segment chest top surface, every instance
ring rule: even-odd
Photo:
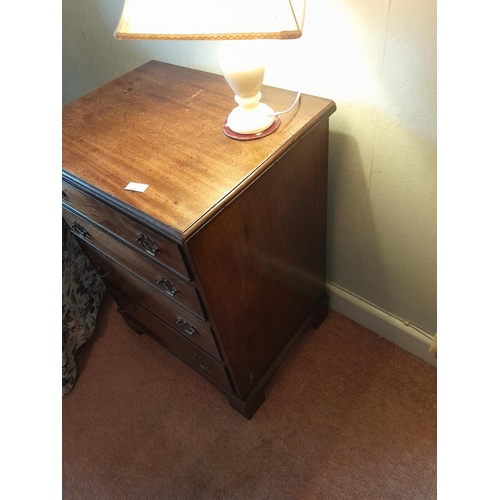
[[[183,239],[215,213],[315,125],[336,110],[332,100],[302,94],[299,104],[290,112],[281,116],[281,125],[276,132],[264,138],[250,141],[239,141],[226,137],[222,131],[222,125],[227,115],[235,105],[232,92],[222,76],[154,61],[150,61],[64,107],[62,115],[62,157],[64,176],[84,187],[89,185],[105,199],[115,200],[151,217],[170,228]],[[295,98],[295,92],[264,86],[262,101],[276,110],[287,109]],[[129,181],[150,185],[143,193],[124,190]]]

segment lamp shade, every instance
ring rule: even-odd
[[[257,39],[290,39],[299,38],[302,34],[305,12],[305,0],[125,0],[122,14],[114,35],[118,39],[199,40],[234,40]]]

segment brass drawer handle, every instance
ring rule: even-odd
[[[196,329],[185,320],[181,318],[177,319],[176,324],[182,328],[188,335],[193,335],[196,333],[198,333]]]
[[[205,360],[205,359],[200,356],[196,356],[195,359],[199,366],[203,369],[208,371],[208,370],[212,368],[212,364],[211,364]]]
[[[173,297],[179,293],[180,293],[179,289],[171,282],[162,277],[160,277],[157,281],[157,283],[162,289],[164,291],[170,296]]]
[[[88,232],[85,228],[75,221],[72,224],[70,229],[77,234],[82,237],[85,238],[90,235],[89,234]]]
[[[148,237],[141,233],[138,233],[136,237],[136,242],[140,243],[147,253],[153,256],[157,256],[156,255],[161,249],[155,242]]]
[[[100,266],[96,269],[96,273],[98,277],[102,279],[111,274],[111,271],[107,271],[101,266]]]
[[[121,300],[118,307],[117,311],[121,314],[127,314],[135,312],[136,306],[130,303],[129,301],[125,300]]]

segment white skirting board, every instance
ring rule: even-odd
[[[437,359],[431,355],[429,351],[432,341],[432,336],[422,331],[413,325],[398,318],[331,282],[327,282],[327,292],[329,296],[329,307],[373,332],[432,365],[437,367]]]

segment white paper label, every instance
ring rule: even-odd
[[[150,185],[133,182],[130,182],[124,189],[138,192],[144,192],[147,188]]]

